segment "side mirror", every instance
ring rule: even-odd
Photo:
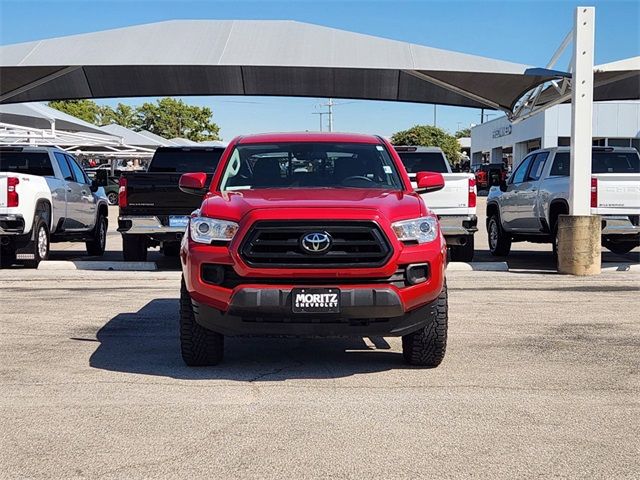
[[[194,195],[203,195],[205,191],[207,179],[207,174],[202,172],[198,172],[196,173],[186,173],[181,176],[179,182],[179,186],[180,190],[186,193]]]
[[[95,172],[93,183],[99,187],[104,187],[108,185],[108,172],[104,170],[99,170]]]
[[[418,193],[425,193],[434,192],[443,189],[445,185],[445,181],[443,176],[439,173],[435,172],[417,172],[416,175],[417,188],[416,191]]]
[[[97,179],[93,179],[92,181],[91,179],[90,190],[93,193],[97,192],[98,189],[104,185],[99,184],[101,183]]]
[[[506,180],[501,180],[499,184],[499,187],[502,192],[506,192],[508,188],[508,186]]]

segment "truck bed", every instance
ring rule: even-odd
[[[468,203],[469,193],[469,179],[474,179],[474,175],[467,173],[443,173],[445,184],[444,189],[434,192],[427,193],[421,195],[427,207],[439,216],[446,215],[475,215],[476,211],[476,207],[469,207]],[[415,178],[415,174],[409,174],[413,187],[416,188]]]
[[[640,214],[640,174],[633,174],[625,173],[621,174],[613,173],[602,173],[598,174],[592,174],[592,178],[597,179],[597,201],[596,206],[591,208],[591,213],[599,215],[636,215]]]

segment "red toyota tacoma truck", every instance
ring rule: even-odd
[[[417,172],[415,192],[395,149],[383,138],[365,135],[300,133],[255,135],[236,138],[225,150],[208,189],[206,172],[183,174],[179,187],[185,192],[205,196],[200,209],[192,214],[180,248],[183,277],[180,302],[180,332],[182,357],[188,366],[215,365],[223,359],[224,336],[246,335],[283,336],[402,336],[403,357],[410,364],[436,368],[444,358],[447,335],[446,245],[436,217],[425,205],[419,193],[439,190],[445,185],[441,173]]]

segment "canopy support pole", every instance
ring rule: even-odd
[[[594,78],[594,53],[595,7],[577,7],[575,12],[574,39],[571,116],[572,121],[569,187],[569,215],[559,215],[557,226],[558,272],[576,275],[590,275],[599,274],[601,269],[601,228],[599,216],[591,216],[592,125]]]

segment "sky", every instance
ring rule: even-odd
[[[536,66],[545,66],[572,25],[575,6],[596,6],[596,40],[595,63],[599,64],[640,55],[640,2],[610,0],[590,2],[558,1],[401,1],[354,0],[350,1],[264,1],[96,0],[0,0],[0,44],[4,45],[172,19],[271,19],[300,21],[434,47]],[[322,106],[327,99],[313,98],[245,97],[183,97],[189,104],[212,107],[214,120],[221,128],[221,136],[228,141],[237,135],[261,132],[319,130],[319,116],[313,113],[327,110]],[[434,124],[434,109],[433,105],[340,99],[334,109],[334,130],[378,134],[387,136],[417,124]],[[436,125],[451,132],[480,122],[480,110],[455,107],[437,106]],[[134,105],[149,99],[99,100],[103,104],[115,105],[119,101]],[[560,69],[566,69],[569,58],[566,54],[556,66]],[[490,120],[497,117],[497,113],[488,111]]]

